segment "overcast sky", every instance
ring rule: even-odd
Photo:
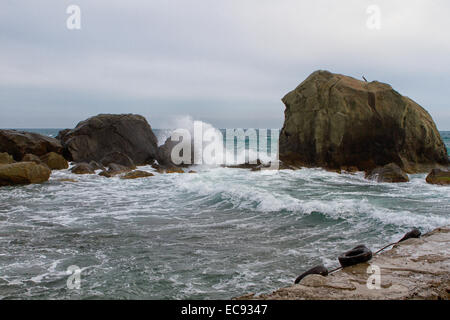
[[[38,1],[0,0],[0,127],[29,128],[52,128],[73,127],[81,120],[99,113],[136,113],[144,115],[154,128],[169,127],[174,118],[187,115],[223,128],[253,127],[258,128],[277,128],[282,127],[284,107],[280,99],[314,71],[320,69],[389,83],[399,92],[410,97],[430,112],[440,130],[450,130],[450,1],[401,1],[353,0],[337,1],[265,0],[120,0],[42,0]],[[81,30],[70,30],[66,28],[67,8],[71,3],[81,7]],[[380,30],[367,28],[368,5],[378,5],[381,11]]]

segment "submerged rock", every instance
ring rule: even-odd
[[[30,184],[41,183],[49,180],[51,170],[44,166],[31,162],[16,162],[18,163],[6,164],[0,165],[0,186],[17,185]]]
[[[285,163],[281,161],[277,160],[276,163],[275,163],[271,161],[265,164],[263,163],[255,167],[253,167],[252,166],[251,171],[272,170],[295,170],[296,168]]]
[[[62,146],[60,142],[53,138],[35,133],[13,130],[0,130],[0,152],[6,152],[11,155],[17,161],[21,161],[26,154],[32,154],[38,156],[42,156],[50,152],[54,152],[60,154],[62,153]]]
[[[89,164],[93,170],[106,170],[104,166],[95,161],[91,161],[90,163],[89,161]]]
[[[126,175],[121,176],[121,179],[134,179],[147,177],[154,176],[152,173],[144,171],[138,170],[136,170],[131,172],[124,174]]]
[[[156,157],[157,151],[157,140],[150,126],[145,118],[139,115],[129,114],[101,114],[90,118],[81,122],[73,129],[68,131],[64,130],[60,132],[59,136],[65,149],[66,154],[75,162],[86,162],[95,161],[99,162],[105,157],[114,152],[119,152],[127,156],[133,161],[135,165],[143,165],[151,163]]]
[[[181,167],[170,165],[160,165],[159,163],[155,162],[150,166],[153,168],[159,173],[185,173],[183,169]]]
[[[56,179],[56,181],[61,182],[70,182],[74,183],[78,182],[78,180],[66,178],[62,178],[60,179]]]
[[[244,163],[232,165],[222,165],[222,167],[237,169],[254,169],[259,167],[260,169],[263,165],[259,158],[254,162],[256,163]]]
[[[111,177],[124,173],[130,172],[132,169],[128,167],[119,164],[111,163],[108,166],[108,170],[104,170],[98,174],[101,176],[108,177],[108,178]]]
[[[75,174],[95,174],[95,170],[87,163],[84,162],[76,164],[72,169],[71,167],[71,172]]]
[[[295,168],[281,161],[277,160],[275,162],[271,161],[264,163],[259,159],[257,159],[255,163],[245,163],[233,165],[222,165],[222,167],[237,169],[250,169],[251,171],[272,170],[294,170]]]
[[[0,154],[0,164],[9,164],[14,163],[14,160],[12,156],[5,152],[1,153]]]
[[[110,173],[106,170],[101,171],[98,175],[101,176],[108,178],[110,178],[114,176],[114,175]]]
[[[353,166],[344,166],[340,168],[341,172],[343,171],[347,173],[354,173],[359,171],[357,167]]]
[[[168,167],[170,168],[163,169],[165,173],[185,173],[183,169],[176,167]]]
[[[392,183],[409,182],[409,177],[399,166],[394,163],[390,163],[390,164],[371,170],[366,173],[366,179],[376,180],[378,182],[388,182]]]
[[[446,171],[439,169],[433,169],[428,175],[426,178],[426,182],[431,184],[446,185],[450,185],[450,171]]]
[[[305,166],[316,166],[334,169],[342,167],[355,167],[362,171],[370,170],[393,162],[407,172],[422,172],[430,168],[448,164],[447,151],[433,120],[426,110],[407,97],[401,95],[389,85],[375,81],[368,83],[346,76],[325,71],[316,71],[282,99],[286,107],[284,124],[280,133],[279,146],[280,160],[294,165]]]
[[[129,167],[114,163],[110,163],[108,166],[108,172],[115,174],[117,174],[131,171],[132,169]]]
[[[52,152],[49,153],[41,157],[40,160],[45,164],[51,169],[54,170],[58,170],[67,169],[69,166],[67,161],[62,155]]]

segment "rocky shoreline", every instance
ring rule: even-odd
[[[450,225],[433,230],[419,238],[412,238],[398,244],[391,249],[373,257],[369,262],[347,267],[327,276],[316,274],[309,275],[302,279],[299,284],[280,289],[268,294],[257,295],[248,294],[234,299],[239,300],[382,300],[386,299],[393,300],[429,299],[434,300],[441,299],[450,300]],[[380,268],[380,289],[370,288],[366,285],[369,278],[372,274],[368,272],[368,266],[376,266]]]
[[[170,153],[161,152],[162,147],[158,148],[157,139],[147,121],[143,116],[131,114],[100,114],[80,122],[75,128],[61,130],[55,139],[38,134],[17,130],[0,130],[0,186],[9,186],[42,183],[48,181],[52,170],[69,169],[69,161],[72,165],[70,171],[75,174],[96,174],[96,170],[102,170],[98,175],[107,178],[118,176],[125,179],[133,179],[149,177],[153,175],[149,172],[135,169],[139,166],[150,165],[160,173],[185,173],[182,168],[172,166],[164,156],[169,157]]]
[[[375,81],[366,83],[347,76],[320,70],[313,73],[294,90],[287,94],[282,101],[286,104],[285,121],[279,138],[279,169],[299,169],[303,167],[320,167],[340,173],[345,172],[365,171],[366,178],[379,182],[400,183],[409,181],[408,173],[429,172],[426,182],[438,185],[450,185],[449,161],[446,148],[431,116],[420,106],[409,98],[402,96],[389,85]],[[150,125],[143,116],[134,114],[99,114],[78,123],[75,128],[61,130],[55,139],[34,133],[12,130],[0,130],[0,185],[16,185],[46,182],[50,176],[47,170],[59,170],[68,168],[68,162],[73,162],[72,174],[95,174],[95,170],[102,170],[99,176],[108,177],[127,174],[138,166],[150,165],[160,173],[184,173],[189,166],[183,162],[177,166],[172,160],[172,152],[178,143],[167,139],[160,147]],[[250,169],[257,172],[270,166],[259,161],[255,164],[225,165],[229,168]],[[126,176],[138,178],[151,176],[142,171]],[[194,163],[194,151],[192,147],[190,157],[189,163]]]
[[[100,114],[81,122],[73,129],[61,130],[56,139],[37,134],[15,130],[0,130],[0,186],[22,185],[26,184],[41,183],[48,181],[52,170],[68,169],[71,162],[70,171],[75,174],[97,174],[96,170],[102,170],[98,175],[107,178],[118,176],[128,179],[151,177],[150,172],[136,170],[137,166],[150,165],[159,173],[197,173],[189,169],[189,165],[175,165],[170,158],[172,149],[176,144],[168,139],[164,144],[158,147],[156,138],[150,126],[143,116],[129,114]],[[407,173],[395,163],[389,163],[385,165],[365,170],[365,178],[379,182],[400,183],[410,181]],[[438,185],[450,185],[450,172],[446,166],[437,163],[425,179],[427,183]],[[258,159],[255,164],[247,163],[231,165],[221,165],[227,168],[257,171],[273,169],[270,163],[263,163]],[[305,166],[293,165],[283,161],[279,160],[278,165],[274,167],[278,170],[298,170]],[[361,170],[355,166],[344,166],[338,169],[323,168],[330,171],[352,173]]]
[[[446,148],[431,117],[424,109],[408,98],[400,95],[388,85],[377,82],[365,83],[352,78],[323,71],[317,71],[283,99],[286,106],[286,120],[280,135],[280,160],[277,170],[300,170],[304,167],[319,167],[339,173],[365,172],[365,179],[382,183],[406,183],[410,181],[409,173],[428,172],[427,183],[446,187],[450,185],[449,161]],[[150,125],[143,116],[132,114],[101,114],[82,121],[74,128],[60,131],[56,138],[17,130],[0,130],[0,187],[44,183],[49,180],[53,170],[70,170],[71,174],[86,175],[96,175],[98,179],[117,177],[124,180],[141,178],[152,179],[153,174],[186,173],[196,173],[183,163],[175,165],[170,156],[177,143],[167,140],[160,147]],[[449,299],[450,285],[450,225],[435,230],[417,239],[409,239],[390,250],[374,257],[369,263],[362,263],[325,276],[316,274],[306,276],[296,285],[280,289],[272,293],[258,296],[250,294],[235,299]],[[381,288],[376,290],[367,288],[368,265],[377,265],[381,271]],[[272,168],[258,159],[255,164],[222,165],[227,168],[256,171]],[[139,166],[151,166],[156,172],[139,170]],[[78,182],[73,179],[59,179],[60,182]]]

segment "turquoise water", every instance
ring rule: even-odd
[[[425,184],[425,174],[411,175],[410,183],[398,184],[377,183],[364,179],[363,174],[337,174],[318,169],[305,169],[294,171],[254,171],[196,166],[197,174],[158,174],[146,179],[131,180],[109,179],[94,175],[79,176],[71,174],[68,170],[54,171],[49,181],[40,185],[0,188],[0,299],[36,298],[89,299],[119,298],[126,299],[223,299],[251,292],[264,293],[289,284],[303,271],[322,262],[329,268],[338,266],[337,255],[362,242],[374,250],[399,238],[413,226],[425,232],[439,226],[450,224],[450,192],[448,188]],[[73,264],[81,268],[80,289],[69,289],[67,268]],[[155,130],[161,144],[167,135],[166,130]],[[450,151],[450,132],[440,132]],[[57,129],[47,129],[39,132],[55,136]],[[76,179],[78,182],[60,182],[62,178]],[[142,169],[152,171],[151,166]]]

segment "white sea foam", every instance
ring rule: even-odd
[[[196,174],[159,174],[145,179],[123,180],[118,177],[108,179],[94,175],[74,175],[68,170],[54,171],[49,182],[39,185],[0,189],[0,213],[2,217],[0,226],[2,253],[0,297],[15,297],[24,291],[37,296],[48,286],[48,298],[73,297],[51,286],[65,285],[65,264],[78,264],[84,269],[83,292],[88,297],[104,298],[113,295],[130,297],[223,298],[249,291],[256,292],[268,291],[292,282],[299,272],[319,263],[335,267],[337,255],[361,242],[375,249],[395,240],[412,227],[419,227],[424,233],[438,226],[450,224],[450,193],[448,188],[426,184],[424,175],[411,175],[411,182],[402,184],[384,184],[366,180],[362,173],[340,175],[319,169],[312,169],[253,172],[249,170],[195,166]],[[150,165],[138,169],[155,172]],[[74,179],[78,182],[60,182],[64,178]]]
[[[225,134],[210,124],[202,121],[196,120],[189,116],[181,116],[174,119],[166,125],[174,130],[167,130],[161,131],[157,141],[161,145],[171,136],[172,132],[177,132],[184,136],[184,132],[188,132],[191,139],[191,148],[193,148],[194,159],[194,163],[212,167],[225,164],[230,165],[241,164],[246,162],[255,163],[258,159],[265,163],[277,160],[277,156],[275,152],[269,154],[256,149],[257,139],[256,130],[250,129],[227,129]],[[244,135],[249,136],[249,140],[250,148],[245,148]],[[234,140],[235,134],[239,141],[236,145]],[[267,141],[260,140],[260,142],[267,146]],[[271,144],[274,148],[276,144]],[[224,135],[226,142],[224,144]]]

